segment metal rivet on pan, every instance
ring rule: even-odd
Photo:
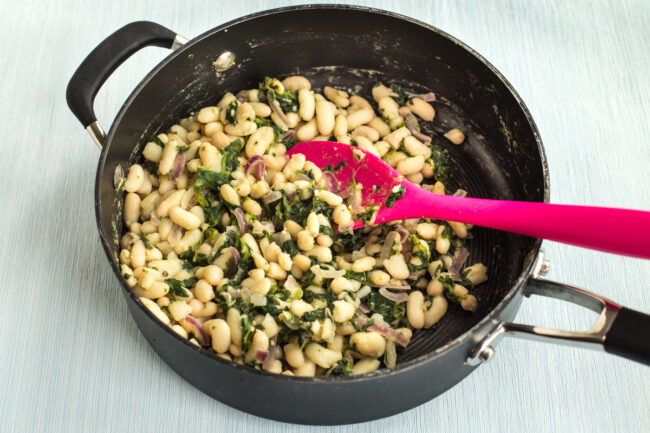
[[[234,53],[230,51],[225,51],[218,56],[218,57],[213,63],[216,72],[221,72],[226,70],[233,66],[235,62],[236,57]]]
[[[491,346],[486,346],[478,355],[478,356],[481,360],[483,362],[487,361],[491,359],[495,353],[495,349]]]
[[[550,268],[550,263],[549,261],[545,259],[542,263],[540,267],[539,273],[542,275],[546,275],[549,272]]]

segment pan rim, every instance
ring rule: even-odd
[[[242,371],[272,379],[290,381],[296,383],[338,384],[363,382],[377,378],[396,375],[409,371],[429,362],[436,360],[471,340],[480,329],[493,329],[498,326],[500,314],[515,298],[532,274],[534,260],[528,260],[513,285],[495,307],[473,326],[454,339],[432,351],[400,364],[391,369],[384,368],[368,374],[351,376],[301,377],[275,374],[232,362],[219,357],[209,350],[194,345],[157,319],[155,315],[144,305],[127,284],[121,274],[119,263],[115,260],[111,246],[112,242],[102,228],[101,193],[101,179],[105,168],[106,160],[116,130],[115,126],[121,123],[133,101],[158,72],[164,68],[174,59],[204,39],[229,28],[252,20],[276,14],[309,10],[335,10],[371,13],[385,16],[403,21],[422,27],[439,35],[462,48],[489,69],[505,87],[522,111],[534,137],[542,166],[544,184],[543,195],[543,202],[550,202],[550,181],[547,159],[538,129],[524,101],[505,77],[486,59],[475,50],[453,36],[427,23],[390,11],[364,6],[328,4],[308,4],[303,5],[275,8],[246,15],[226,22],[197,36],[178,49],[172,52],[145,75],[122,105],[108,131],[98,162],[95,185],[95,209],[96,221],[102,245],[113,271],[126,295],[153,321],[166,332],[190,349],[210,358],[215,361]],[[527,257],[537,257],[541,248],[542,239],[536,239],[532,248],[527,252]]]

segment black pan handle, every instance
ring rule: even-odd
[[[572,286],[547,280],[539,276],[540,272],[549,265],[543,259],[541,251],[532,277],[528,280],[525,296],[537,295],[564,300],[588,308],[600,315],[590,330],[583,332],[568,331],[514,323],[501,322],[468,356],[467,364],[475,365],[490,358],[495,353],[492,345],[500,335],[504,334],[529,339],[592,349],[601,350],[650,366],[650,316],[621,306],[606,298],[594,293]]]
[[[627,358],[650,366],[650,316],[624,307],[622,307],[619,311],[611,327],[605,337],[604,347],[607,352]]]
[[[67,87],[66,97],[69,108],[77,118],[101,147],[103,140],[103,132],[97,123],[93,107],[96,94],[109,76],[129,57],[146,46],[156,46],[170,49],[184,44],[186,40],[172,31],[156,23],[145,21],[139,21],[128,24],[114,32],[103,41],[85,58],[72,77]]]

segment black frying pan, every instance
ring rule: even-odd
[[[625,308],[589,292],[540,278],[549,264],[543,259],[540,240],[481,228],[472,230],[475,237],[469,246],[473,260],[482,262],[489,267],[490,280],[476,289],[481,305],[474,315],[453,307],[435,328],[417,332],[395,367],[356,377],[299,378],[271,374],[225,361],[206,349],[197,348],[160,323],[135,296],[120,274],[118,241],[122,232],[121,205],[114,187],[114,172],[135,162],[144,142],[193,110],[214,103],[226,92],[253,87],[266,76],[306,75],[317,89],[327,84],[350,89],[360,84],[362,94],[370,95],[370,86],[377,81],[402,83],[408,90],[418,93],[432,91],[439,95],[432,135],[460,125],[469,137],[462,147],[445,145],[452,162],[450,188],[465,187],[471,196],[510,200],[549,201],[548,171],[540,136],[523,102],[502,75],[473,50],[440,30],[405,17],[374,9],[345,6],[305,6],[272,10],[247,16],[216,28],[188,42],[164,27],[146,21],[129,24],[108,37],[83,61],[66,90],[69,107],[102,148],[96,177],[96,216],[102,243],[135,321],[155,351],[179,374],[202,391],[227,404],[253,414],[283,421],[312,424],[338,424],[364,421],[392,415],[425,402],[453,386],[494,354],[494,342],[502,333],[600,349],[650,364],[650,317]],[[121,108],[105,139],[93,111],[94,96],[105,80],[128,56],[148,45],[177,49],[144,78]],[[523,297],[534,294],[559,298],[584,306],[602,314],[590,332],[580,333],[550,330],[511,323]]]

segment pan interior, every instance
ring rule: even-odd
[[[433,92],[437,94],[436,116],[430,128],[421,121],[424,131],[447,151],[451,161],[450,178],[446,185],[451,192],[460,187],[474,197],[534,201],[544,201],[544,169],[535,132],[525,113],[507,85],[485,64],[463,47],[427,27],[391,16],[354,10],[327,9],[323,10],[298,10],[283,14],[270,14],[229,26],[202,36],[179,52],[146,78],[121,111],[112,130],[100,184],[100,217],[105,239],[112,239],[115,261],[119,252],[117,242],[122,232],[119,201],[112,186],[114,169],[119,165],[124,169],[137,160],[143,144],[157,133],[164,131],[182,117],[206,105],[213,105],[226,93],[254,87],[267,75],[281,78],[295,73],[308,76],[315,90],[329,85],[355,92],[374,103],[370,95],[373,83],[400,83],[408,92],[419,93]],[[416,332],[411,343],[397,359],[400,364],[426,354],[460,336],[493,310],[510,290],[522,271],[526,255],[535,247],[533,239],[508,233],[475,227],[472,231],[474,238],[466,244],[471,253],[468,263],[483,262],[488,268],[489,280],[475,289],[480,307],[473,315],[452,304],[442,321],[432,329]],[[215,71],[212,64],[225,50],[235,54],[235,65],[224,71]],[[462,128],[468,139],[460,146],[452,145],[441,134],[454,127]]]

